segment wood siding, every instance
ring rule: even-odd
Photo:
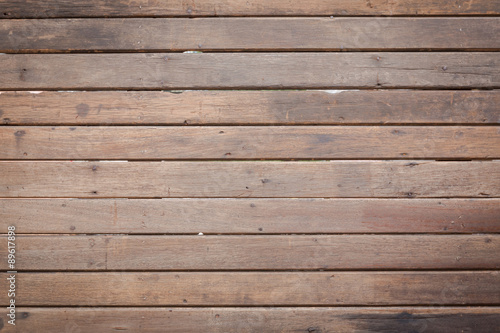
[[[138,1],[72,0],[24,1],[0,0],[0,303],[3,307],[0,332],[444,332],[500,332],[500,2],[487,0],[352,0],[274,1],[254,0]],[[11,270],[16,270],[16,326],[9,324],[7,315]],[[8,226],[16,227],[16,268],[8,267]]]

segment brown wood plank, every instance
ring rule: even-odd
[[[12,90],[17,89],[180,89],[254,88],[277,89],[311,88],[500,88],[500,54],[488,52],[460,53],[447,52],[421,53],[398,52],[380,53],[207,53],[197,54],[175,53],[129,53],[107,54],[0,54],[0,89]]]
[[[0,230],[5,230],[12,225],[16,227],[18,233],[28,234],[33,233],[119,233],[142,234],[224,234],[341,233],[500,233],[500,201],[495,199],[351,199],[186,199],[171,198],[158,200],[136,199],[0,199]]]
[[[47,162],[12,162],[2,161],[0,165],[0,197],[123,197],[127,198],[176,197],[411,197],[500,197],[500,161],[468,162],[398,161],[341,161],[277,162],[118,162]]]
[[[157,91],[56,92],[48,91],[31,93],[22,91],[12,92],[8,91],[0,93],[0,123],[15,125],[205,125],[257,124],[294,125],[319,124],[326,125],[349,124],[500,124],[500,91],[431,91],[383,90],[339,91],[180,91],[176,93]]]
[[[29,160],[52,159],[60,160],[69,159],[125,159],[130,160],[219,159],[400,159],[426,158],[431,159],[489,159],[500,158],[500,127],[436,127],[399,126],[395,127],[340,126],[330,127],[319,126],[281,127],[249,127],[245,126],[231,127],[49,127],[10,127],[0,127],[0,140],[4,145],[0,151],[0,159],[25,159]]]
[[[500,18],[463,18],[459,20],[455,18],[236,18],[202,19],[177,18],[133,19],[117,19],[0,20],[0,52],[45,52],[97,50],[102,51],[130,50],[153,51],[184,51],[188,50],[211,51],[236,51],[305,50],[312,51],[327,50],[331,51],[354,50],[471,50],[491,50],[500,49]]]
[[[500,235],[316,235],[304,236],[298,235],[276,236],[151,236],[54,235],[20,236],[16,237],[16,271],[88,271],[117,270],[121,271],[210,270],[356,270],[360,269],[381,270],[464,269],[500,269]],[[7,236],[0,236],[0,260],[0,269],[9,270],[7,262]]]
[[[33,333],[43,331],[52,331],[63,332],[69,329],[73,332],[86,331],[96,332],[125,331],[133,333],[138,332],[180,332],[205,332],[209,333],[237,331],[242,332],[258,331],[267,333],[282,332],[352,332],[356,331],[383,332],[406,332],[411,329],[417,332],[433,332],[452,333],[460,331],[482,333],[491,333],[500,332],[500,307],[393,307],[387,308],[353,307],[346,308],[338,307],[246,308],[146,308],[140,307],[130,308],[33,308],[19,307],[15,326],[4,324],[3,332],[20,332]]]
[[[453,2],[442,0],[401,0],[397,1],[375,0],[330,0],[298,1],[276,0],[271,2],[264,0],[201,0],[195,1],[161,0],[136,1],[132,4],[126,0],[116,0],[112,2],[104,0],[49,0],[42,3],[35,0],[0,0],[0,6],[1,18],[19,18],[78,17],[103,17],[180,16],[194,17],[199,16],[297,16],[366,15],[500,15],[500,6],[496,1],[486,0],[469,1],[463,0]]]
[[[118,272],[98,273],[87,272],[71,273],[17,273],[16,305],[21,306],[177,306],[254,306],[263,305],[286,306],[309,305],[456,305],[460,304],[477,305],[500,305],[500,273],[496,271],[464,271],[460,272],[266,272],[169,272],[147,273]],[[0,286],[2,290],[8,290],[8,273],[0,273]],[[0,295],[0,304],[7,305],[8,299],[7,292]]]

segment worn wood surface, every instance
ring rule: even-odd
[[[10,270],[20,270],[16,275],[17,324],[10,325],[4,311],[0,323],[1,332],[299,332],[500,332],[500,57],[500,2],[481,0],[314,0],[310,1],[216,0],[115,0],[60,0],[36,1],[0,0],[0,269],[0,304],[7,306]],[[16,266],[7,268],[7,226],[16,226]]]
[[[117,235],[113,236],[91,235],[81,236],[53,235],[51,236],[17,236],[17,270],[42,271],[130,270],[135,271],[192,270],[325,270],[349,270],[368,269],[372,270],[423,269],[500,269],[500,235],[317,235],[301,236],[297,235],[279,236],[129,236]],[[9,270],[7,263],[7,236],[0,236],[0,250],[1,256],[0,269]]]
[[[500,201],[496,199],[351,199],[260,199],[254,198],[230,199],[142,199],[0,199],[0,230],[6,230],[9,225],[15,226],[18,232],[23,234],[52,233],[90,234],[95,233],[161,234],[270,234],[297,233],[301,234],[350,233],[500,233]]]
[[[129,91],[43,92],[5,91],[0,93],[0,123],[7,125],[283,125],[392,124],[461,124],[474,125],[481,124],[496,125],[500,124],[500,91],[421,91],[399,90],[337,90],[317,91],[180,91],[176,92],[152,91]]]
[[[205,53],[197,54],[175,53],[63,54],[0,54],[0,89],[12,90],[19,89],[204,89],[230,88],[274,89],[347,88],[491,88],[500,88],[500,57],[498,53],[486,52],[461,53],[453,52],[430,52],[344,53],[283,53]]]
[[[72,159],[172,160],[177,159],[371,159],[413,159],[417,158],[438,159],[491,159],[500,158],[500,127],[414,127],[365,127],[344,126],[340,127],[310,126],[306,127],[249,127],[245,126],[231,127],[78,127],[17,127],[0,127],[0,140],[5,145],[0,151],[0,159],[53,159],[57,160]]]
[[[236,331],[241,332],[264,332],[268,333],[281,332],[351,332],[355,331],[387,333],[392,332],[404,332],[410,330],[449,333],[465,330],[480,333],[491,333],[500,332],[500,309],[496,307],[396,307],[383,308],[379,307],[299,307],[285,308],[281,307],[259,308],[184,308],[180,307],[166,308],[146,308],[142,307],[128,308],[56,308],[19,307],[18,310],[20,315],[15,327],[23,332],[32,333],[51,330],[61,332],[68,329],[97,332],[125,331],[130,332],[203,332],[212,333]],[[18,332],[10,325],[5,325],[1,332]]]
[[[424,49],[443,50],[493,50],[500,49],[500,18],[464,18],[457,22],[456,18],[253,18],[187,19],[179,18],[167,19],[157,18],[155,19],[89,19],[29,20],[0,20],[0,36],[6,36],[0,40],[0,52],[44,52],[96,50],[101,51],[131,50],[142,51],[176,51],[197,50],[202,51],[225,50],[257,50],[261,51],[284,50],[315,51],[322,50],[336,51],[361,50],[420,50]]]
[[[2,161],[0,165],[0,197],[123,197],[127,198],[180,197],[364,197],[500,197],[500,170],[498,161],[468,162],[396,161],[351,161],[267,162],[263,161],[235,162],[81,162],[62,161],[58,162],[12,162]]]
[[[282,306],[347,305],[455,305],[463,304],[474,305],[500,305],[500,273],[496,271],[464,271],[460,272],[209,272],[109,272],[101,273],[83,272],[17,273],[18,286],[22,286],[16,293],[16,305],[21,306],[182,306],[252,306],[265,305]],[[0,288],[7,290],[7,273],[0,273]],[[6,305],[8,300],[6,292],[0,295],[0,303]]]
[[[112,2],[104,0],[49,0],[42,3],[35,0],[0,0],[0,6],[1,18],[32,18],[75,17],[133,17],[150,16],[154,17],[177,16],[193,17],[198,16],[323,16],[340,15],[344,16],[373,15],[494,15],[500,15],[500,6],[496,1],[486,0],[471,1],[467,0],[461,0],[452,2],[444,0],[400,0],[396,1],[376,0],[328,0],[300,1],[276,0],[271,2],[264,0],[202,0],[190,1],[168,0],[139,0],[131,2],[126,0],[116,0]]]

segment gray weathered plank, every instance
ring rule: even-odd
[[[203,0],[191,1],[167,0],[144,0],[131,2],[126,0],[116,0],[112,2],[104,0],[47,0],[42,3],[35,0],[0,0],[0,18],[42,18],[65,17],[133,17],[150,16],[154,17],[177,16],[195,17],[200,16],[322,16],[341,15],[345,16],[374,15],[468,15],[500,15],[500,6],[497,1],[485,0],[479,0],[473,1],[463,0],[451,2],[444,0],[401,0],[397,1],[375,0],[323,0],[301,1],[275,0],[271,2],[264,0]]]
[[[500,201],[496,199],[351,199],[227,199],[187,199],[171,198],[162,199],[0,199],[0,230],[7,230],[7,226],[15,226],[18,233],[29,234],[44,233],[65,233],[80,234],[103,233],[160,234],[231,234],[338,233],[500,233]]]
[[[208,159],[405,159],[425,158],[430,159],[491,159],[500,158],[500,127],[483,126],[479,127],[403,126],[392,127],[382,126],[340,126],[328,127],[322,126],[278,127],[274,126],[254,127],[243,126],[231,127],[66,127],[10,127],[0,127],[0,140],[4,145],[0,151],[0,159],[31,160],[52,159],[56,160],[73,159],[91,159],[164,160],[187,159],[199,160]]]
[[[255,331],[267,333],[284,332],[352,332],[356,331],[371,332],[406,332],[411,329],[417,332],[430,332],[453,333],[461,331],[472,331],[476,333],[489,333],[500,332],[500,308],[496,307],[333,307],[302,307],[230,308],[226,307],[192,308],[175,307],[171,308],[158,307],[110,308],[59,308],[19,307],[16,326],[5,324],[3,332],[21,332],[31,333],[51,331],[63,332],[69,328],[76,332],[82,331],[105,332],[124,330],[131,333],[148,332],[196,333],[200,332],[215,333],[236,331],[241,332],[251,332]]]
[[[217,162],[72,162],[68,161],[50,162],[12,162],[2,161],[0,165],[0,197],[123,197],[127,198],[182,197],[388,197],[500,197],[500,161],[462,162],[406,161],[326,161],[294,162],[233,162],[229,161]]]
[[[344,53],[207,53],[197,54],[175,53],[127,53],[105,54],[0,54],[0,89],[12,90],[27,89],[51,89],[55,90],[74,89],[204,89],[232,88],[237,89],[254,89],[381,88],[500,88],[500,53],[484,52],[461,53],[451,52],[430,52]]]
[[[19,287],[16,291],[16,306],[224,306],[266,306],[363,305],[500,305],[500,275],[498,271],[462,271],[460,272],[156,272],[112,272],[98,273],[94,272],[18,273],[15,277]],[[7,273],[0,273],[0,288],[8,291]],[[0,303],[7,306],[8,294],[3,292],[0,296]]]
[[[0,52],[31,52],[98,51],[121,51],[130,50],[163,52],[192,50],[207,51],[236,51],[243,50],[252,51],[295,50],[308,51],[387,50],[493,50],[500,49],[500,18],[325,18],[251,18],[187,19],[183,18],[129,19],[84,19],[0,20]]]
[[[224,236],[150,236],[57,235],[17,236],[16,241],[16,270],[21,271],[105,271],[109,270],[130,271],[201,270],[213,271],[224,270],[394,270],[457,269],[500,269],[500,235],[310,235],[242,236],[238,235]],[[7,236],[0,236],[0,269],[9,270],[7,256]]]
[[[435,91],[403,90],[345,90],[309,91],[179,91],[174,93],[163,91],[88,91],[60,92],[46,91],[42,92],[6,91],[0,93],[0,122],[7,125],[194,125],[297,125],[318,124],[325,125],[348,124],[465,124],[469,125],[486,124],[500,124],[500,91]]]

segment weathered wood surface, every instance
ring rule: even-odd
[[[113,236],[91,235],[82,236],[60,235],[18,236],[16,247],[17,270],[40,271],[87,271],[127,270],[138,271],[190,270],[204,270],[208,271],[227,270],[350,270],[368,269],[372,270],[473,269],[500,269],[500,235],[489,235],[332,235],[244,236]],[[7,236],[0,236],[1,270],[9,270],[7,263]]]
[[[126,0],[116,0],[112,2],[104,0],[49,0],[42,3],[35,0],[0,0],[0,6],[1,18],[43,18],[66,17],[139,17],[149,16],[153,17],[180,16],[192,17],[199,16],[323,16],[340,15],[344,16],[377,15],[500,15],[500,7],[499,2],[488,0],[479,0],[475,1],[461,0],[452,2],[444,0],[401,0],[397,1],[375,0],[326,0],[300,1],[276,0],[271,2],[264,0],[204,0],[190,1],[168,0],[140,0],[131,2]]]
[[[491,333],[500,332],[500,307],[393,307],[387,308],[375,307],[297,307],[285,308],[281,307],[259,308],[184,308],[180,307],[166,308],[147,308],[141,307],[125,308],[54,308],[20,307],[17,311],[19,315],[15,326],[5,324],[1,332],[19,332],[34,333],[44,331],[54,331],[63,332],[67,329],[97,332],[123,331],[135,333],[142,332],[176,332],[180,333],[191,332],[196,333],[201,331],[211,333],[236,331],[241,332],[263,332],[267,333],[282,332],[351,332],[355,331],[372,332],[406,332],[410,330],[447,333],[458,332],[462,330],[478,333]]]
[[[151,160],[202,159],[397,159],[401,158],[410,159],[420,158],[433,159],[491,159],[500,158],[500,127],[421,127],[412,126],[384,127],[325,126],[277,127],[273,126],[257,127],[238,126],[234,127],[73,127],[17,127],[0,127],[0,140],[4,145],[0,150],[0,159],[28,159],[32,160],[49,159],[61,160],[68,159],[102,159]]]
[[[348,161],[268,162],[264,161],[234,162],[112,162],[72,162],[68,161],[50,162],[13,162],[1,161],[0,166],[0,197],[120,197],[125,198],[184,197],[388,197],[500,197],[500,170],[498,161],[464,162],[403,161]]]
[[[0,199],[0,230],[5,230],[11,225],[16,227],[18,233],[29,234],[44,233],[58,233],[87,234],[98,233],[159,234],[256,234],[306,233],[311,234],[340,233],[500,233],[500,201],[496,199],[351,199],[230,199],[142,199]]]
[[[16,306],[215,306],[254,306],[265,305],[279,306],[350,305],[456,305],[462,304],[475,305],[500,305],[500,273],[496,271],[463,271],[461,272],[271,272],[150,272],[145,273],[127,272],[86,272],[18,273],[16,279],[20,288],[16,291]],[[3,291],[8,289],[7,273],[0,273],[0,287]],[[6,292],[0,295],[0,304],[7,305],[8,300]]]
[[[43,92],[5,91],[0,93],[0,123],[14,125],[268,125],[286,125],[387,124],[465,124],[469,125],[486,124],[500,124],[500,91],[426,91],[394,90],[341,90],[326,91],[180,91],[175,93],[160,91],[129,91]]]
[[[17,322],[15,327],[0,318],[0,332],[106,332],[110,331],[151,332],[354,332],[500,332],[500,57],[500,2],[483,0],[314,0],[310,1],[216,0],[115,0],[56,0],[38,1],[0,0],[0,128],[0,266],[7,271],[7,226],[16,226],[16,290]],[[8,273],[0,273],[0,290],[9,290]],[[0,304],[8,305],[8,294],[0,293]]]
[[[188,50],[211,51],[261,51],[286,50],[312,51],[326,50],[330,51],[367,50],[495,50],[500,49],[500,18],[463,18],[458,21],[454,18],[322,18],[242,18],[196,19],[180,18],[162,19],[84,19],[0,20],[0,52],[26,52],[93,51],[184,51]]]
[[[205,53],[197,54],[175,53],[128,53],[106,54],[0,54],[0,89],[12,90],[21,89],[95,89],[215,89],[219,88],[254,89],[383,88],[490,88],[500,88],[500,53],[484,52],[461,53],[455,52],[430,52],[344,53],[284,53]]]

